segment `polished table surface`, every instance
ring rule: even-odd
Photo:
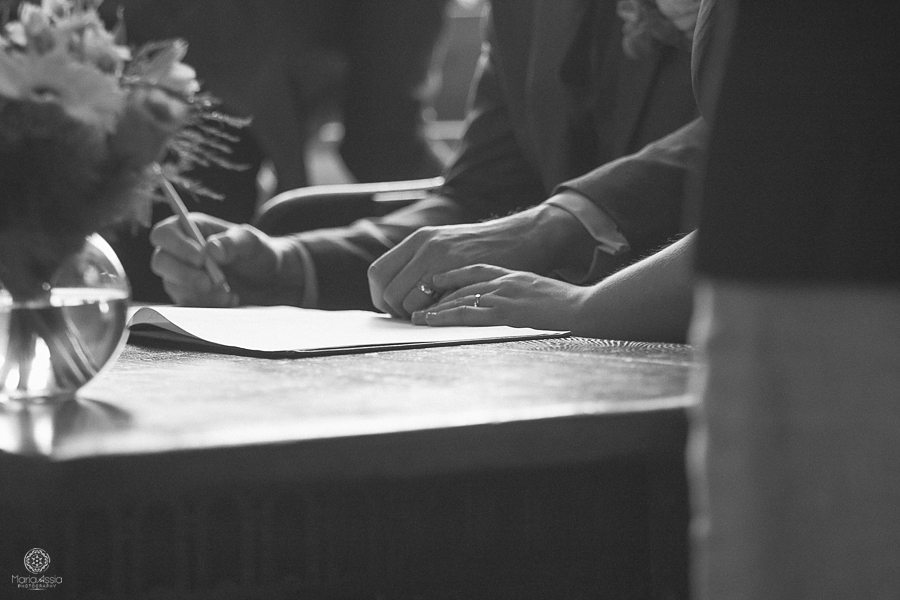
[[[659,486],[680,485],[686,409],[693,404],[687,385],[695,365],[690,347],[564,338],[290,359],[263,359],[128,344],[115,364],[81,392],[79,400],[54,407],[0,408],[0,524],[8,535],[0,549],[16,555],[19,544],[52,545],[46,538],[70,532],[58,563],[70,578],[70,598],[92,589],[96,597],[141,596],[160,571],[178,571],[175,597],[200,597],[216,588],[216,597],[277,597],[280,589],[313,597],[391,597],[402,583],[398,598],[429,597],[436,589],[460,597],[554,597],[534,585],[557,589],[562,568],[572,568],[584,554],[593,555],[605,569],[585,568],[564,578],[577,590],[634,590],[672,577],[664,572],[673,546],[684,545],[680,531],[670,541],[627,542],[642,520],[683,509],[682,491],[659,493]],[[290,564],[279,572],[274,557],[300,551],[272,531],[273,523],[296,522],[319,533],[306,535],[302,584]],[[134,557],[111,565],[112,579],[84,580],[86,564],[105,552]],[[532,596],[511,587],[538,575],[515,547],[530,548],[557,574],[530,582]],[[243,541],[228,567],[216,568],[213,558],[237,538]],[[630,573],[636,559],[655,553],[664,557],[643,571]],[[364,555],[339,558],[359,544],[359,530],[367,531]],[[647,456],[663,456],[664,469],[648,468]],[[521,528],[509,529],[507,510],[520,517]],[[229,577],[238,594],[215,587]],[[208,515],[196,529],[190,515]],[[555,521],[558,526],[538,529],[535,524]],[[603,535],[617,543],[596,546]],[[169,544],[182,550],[167,558]],[[468,572],[456,577],[462,560]]]
[[[615,424],[604,438],[595,440],[592,452],[614,452],[656,442],[672,416],[691,403],[685,387],[693,363],[689,347],[564,338],[293,359],[265,359],[128,345],[114,366],[81,392],[78,404],[30,409],[0,408],[3,435],[0,450],[59,461],[102,456],[306,442],[434,431],[484,430],[476,435],[486,441],[512,427],[567,422],[599,416]],[[434,448],[433,466],[456,461],[452,455],[440,455],[451,448]],[[571,449],[553,446],[549,438],[541,451],[564,454]],[[478,447],[460,449],[475,461]]]

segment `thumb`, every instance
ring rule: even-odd
[[[248,226],[241,225],[232,227],[221,233],[208,238],[205,246],[209,256],[218,263],[224,265],[232,264],[248,257],[252,257],[262,251],[263,244],[260,232]]]
[[[235,224],[213,216],[197,212],[191,212],[189,217],[197,227],[203,236],[207,237],[221,233],[234,226]],[[177,217],[172,217],[172,219],[177,221]]]

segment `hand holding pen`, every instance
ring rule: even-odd
[[[154,248],[150,269],[162,279],[165,290],[175,303],[183,305],[228,307],[242,305],[298,304],[304,301],[305,284],[308,274],[299,249],[289,237],[272,237],[248,224],[233,223],[200,212],[188,215],[184,205],[170,183],[160,181],[175,214],[157,223],[150,233],[150,241]],[[228,281],[222,272],[223,268],[228,270]]]
[[[220,267],[208,254],[206,247],[206,240],[196,225],[190,218],[186,207],[174,187],[163,174],[159,165],[155,165],[154,169],[167,201],[174,213],[183,231],[199,244],[201,251],[205,254],[204,267],[214,285],[222,289],[226,294],[231,295],[232,291],[226,278]]]

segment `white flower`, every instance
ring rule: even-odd
[[[10,159],[0,162],[4,198],[12,198],[27,208],[0,220],[0,236],[17,229],[59,237],[60,230],[76,238],[121,219],[124,207],[152,200],[153,184],[145,173],[149,164],[166,160],[167,176],[174,177],[194,193],[216,196],[202,185],[180,174],[198,164],[215,164],[227,168],[233,165],[225,159],[229,135],[225,129],[244,126],[244,122],[215,111],[216,99],[200,92],[194,69],[181,62],[187,51],[186,43],[174,40],[144,44],[132,54],[117,31],[109,32],[96,12],[101,0],[32,0],[21,5],[19,20],[7,23],[0,35],[0,152]],[[67,249],[55,250],[53,260],[62,259]],[[58,206],[66,209],[63,217],[55,213]],[[34,291],[22,287],[24,295]]]
[[[178,62],[174,62],[168,72],[159,78],[159,86],[183,96],[190,96],[200,91],[200,85],[196,78],[196,72],[192,67],[184,63]]]
[[[668,18],[674,25],[688,37],[692,37],[700,5],[700,0],[656,0],[657,6],[662,14]]]
[[[56,52],[40,55],[28,53],[12,53],[0,52],[0,96],[13,100],[57,103],[70,117],[88,125],[95,126],[105,131],[113,131],[124,100],[124,95],[116,79],[86,65],[71,61],[64,52]]]
[[[45,14],[52,15],[58,18],[61,18],[69,14],[71,8],[69,0],[42,0],[41,9]]]
[[[56,46],[57,36],[52,27],[49,16],[42,8],[29,4],[22,4],[20,11],[20,26],[18,30],[14,29],[10,30],[11,39],[17,42],[21,41],[22,45],[41,53],[51,50]],[[18,40],[11,36],[19,36]]]
[[[187,52],[187,44],[179,39],[165,43],[153,45],[145,52],[136,57],[126,74],[129,79],[145,84],[162,88],[182,97],[189,97],[198,92],[200,88],[194,69],[181,61]]]
[[[80,50],[83,54],[82,59],[86,62],[95,65],[101,72],[117,75],[121,75],[125,62],[130,59],[130,50],[126,47],[115,44],[112,36],[102,28],[90,27],[83,31]]]

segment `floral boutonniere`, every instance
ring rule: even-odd
[[[700,0],[619,0],[617,7],[618,16],[624,20],[623,33],[623,44],[625,52],[633,58],[643,55],[655,44],[661,44],[689,50],[700,5]]]
[[[178,40],[154,43],[133,50],[124,45],[119,28],[108,30],[96,11],[102,0],[44,0],[39,4],[21,3],[16,20],[5,14],[0,35],[0,264],[0,281],[16,299],[29,299],[41,294],[41,285],[59,264],[82,244],[85,236],[136,216],[149,215],[149,202],[158,195],[159,173],[190,192],[211,195],[210,191],[181,175],[195,164],[225,163],[232,130],[243,123],[217,112],[213,98],[200,92],[193,69],[183,63],[187,44]]]

